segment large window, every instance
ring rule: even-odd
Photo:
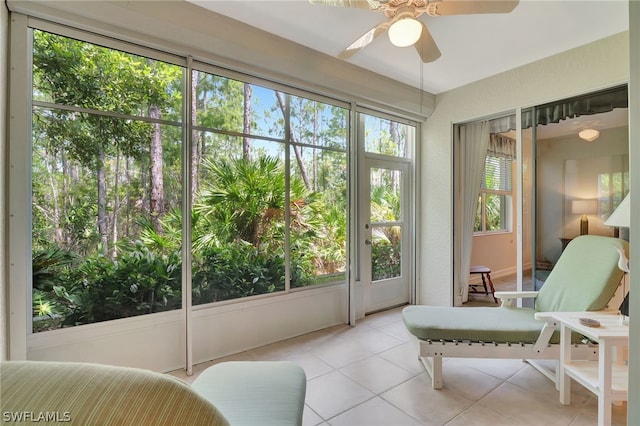
[[[478,208],[474,228],[474,232],[505,232],[510,230],[512,197],[512,168],[513,160],[509,158],[487,154],[485,160],[485,164],[478,203]]]
[[[34,332],[181,308],[181,282],[180,239],[174,240],[162,228],[181,210],[181,132],[183,67],[40,31],[33,32],[32,251]]]
[[[182,308],[184,193],[191,199],[190,274],[187,287],[192,289],[194,305],[286,291],[292,288],[345,281],[346,261],[347,171],[348,110],[336,105],[216,74],[203,65],[193,69],[37,30],[33,34],[33,106],[32,199],[33,331],[41,331]],[[183,118],[188,116],[192,123],[189,136]]]

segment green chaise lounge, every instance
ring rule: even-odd
[[[420,359],[431,376],[433,388],[438,389],[443,387],[442,362],[445,357],[519,359],[527,360],[544,359],[559,360],[559,331],[554,326],[538,320],[534,317],[537,312],[574,312],[607,310],[616,313],[618,306],[608,306],[621,282],[624,273],[618,268],[619,253],[618,246],[628,255],[628,242],[610,237],[586,235],[575,238],[566,248],[542,287],[539,291],[508,292],[496,292],[495,296],[503,301],[500,307],[461,307],[409,306],[403,309],[402,316],[406,328],[417,339]],[[590,344],[580,344],[580,336],[573,342],[578,345],[577,352],[581,359],[597,359],[597,348]],[[516,307],[517,298],[535,298],[534,308]],[[557,383],[555,373],[532,362],[533,366]]]

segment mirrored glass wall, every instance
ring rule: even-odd
[[[469,274],[470,267],[480,265],[488,267],[494,280],[501,283],[501,289],[539,290],[566,246],[576,237],[583,234],[618,236],[621,230],[606,225],[605,221],[629,192],[629,182],[627,85],[625,85],[520,110],[520,124],[515,113],[454,125],[454,300],[456,304],[470,305],[478,301],[469,290],[469,284],[478,284],[480,277]]]

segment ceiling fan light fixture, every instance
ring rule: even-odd
[[[415,44],[420,38],[422,31],[422,24],[414,18],[406,17],[398,20],[392,24],[388,30],[388,35],[392,44],[398,47],[406,47]]]
[[[598,130],[589,128],[583,130],[578,133],[578,136],[582,139],[586,141],[591,142],[595,140],[599,137],[600,133]]]

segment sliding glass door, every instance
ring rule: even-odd
[[[522,134],[532,135],[531,156],[534,160],[534,167],[531,171],[533,187],[532,204],[523,199],[523,210],[534,212],[532,226],[532,276],[534,289],[540,289],[565,247],[576,237],[587,234],[609,236],[618,235],[618,231],[603,224],[629,191],[629,180],[627,86],[621,86],[606,90],[538,106],[523,113],[524,121],[531,125]]]

